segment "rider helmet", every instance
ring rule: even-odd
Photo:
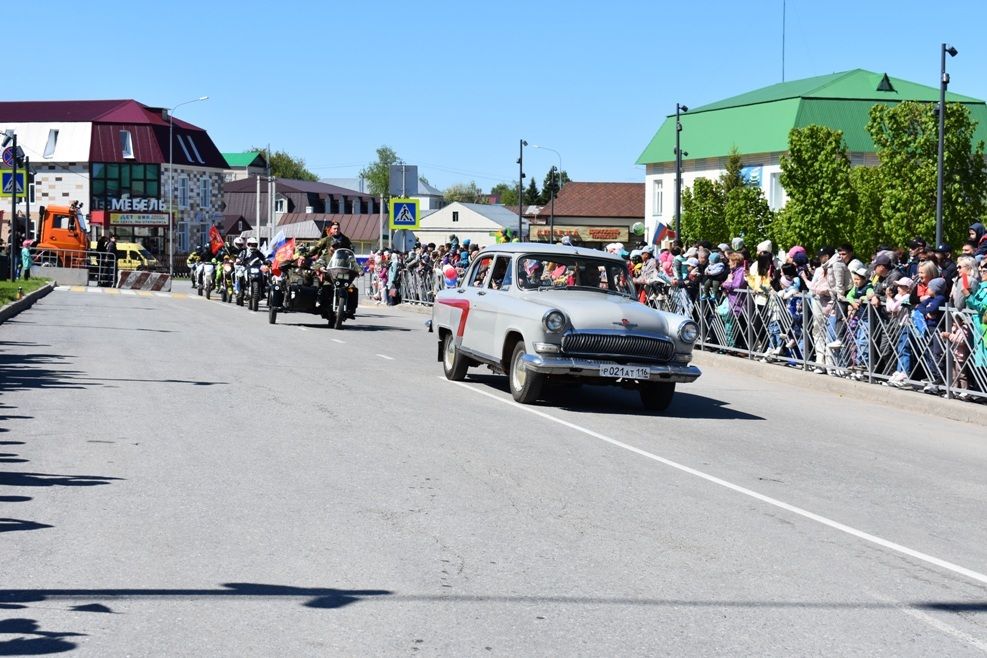
[[[254,237],[251,237],[247,239],[246,243],[248,248],[257,248],[258,244],[258,240]]]
[[[234,246],[238,248],[242,248],[244,245],[244,238],[241,236],[239,236],[234,239]]]

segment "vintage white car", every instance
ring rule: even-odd
[[[448,380],[464,380],[469,367],[484,365],[507,375],[514,400],[527,404],[539,399],[545,385],[562,382],[617,385],[637,388],[646,409],[664,411],[673,399],[676,383],[694,381],[702,373],[690,363],[699,327],[686,317],[655,310],[638,301],[624,261],[606,252],[578,247],[532,243],[512,243],[487,247],[471,262],[457,288],[442,290],[436,296],[430,327],[438,336],[438,356]]]

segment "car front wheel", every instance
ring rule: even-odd
[[[455,340],[451,332],[446,334],[443,343],[443,367],[445,376],[452,381],[461,381],[465,379],[468,367],[466,359],[456,350]]]
[[[640,394],[641,400],[646,409],[653,411],[665,411],[670,404],[673,398],[675,390],[675,383],[661,382],[645,382],[640,385]]]
[[[529,404],[535,402],[541,394],[545,379],[545,375],[531,371],[526,366],[523,358],[526,354],[524,340],[519,340],[514,349],[510,364],[510,370],[508,376],[512,395],[515,401],[524,404]]]

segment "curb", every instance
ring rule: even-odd
[[[38,300],[49,294],[55,287],[56,283],[51,282],[42,287],[29,293],[22,299],[8,304],[0,310],[0,324],[30,307]]]
[[[902,390],[869,383],[816,374],[778,365],[766,364],[743,357],[735,357],[698,350],[693,351],[693,363],[701,367],[733,370],[772,382],[792,385],[833,394],[839,397],[882,404],[898,412],[905,409],[926,415],[940,417],[967,423],[987,424],[987,405],[955,400],[949,400],[915,391]]]

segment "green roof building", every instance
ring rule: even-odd
[[[772,210],[784,206],[787,198],[780,182],[780,157],[787,149],[790,129],[816,124],[842,131],[852,163],[856,165],[876,165],[877,161],[874,145],[866,129],[870,108],[877,103],[892,104],[904,101],[939,102],[939,89],[860,69],[781,83],[691,109],[680,117],[682,125],[680,140],[683,153],[682,188],[689,187],[697,177],[716,178],[723,172],[731,150],[736,148],[743,158],[745,176],[759,183]],[[646,166],[645,216],[652,236],[658,223],[674,226],[675,184],[675,115],[669,115],[636,162]],[[946,101],[966,104],[978,126],[974,139],[987,141],[987,104],[980,100],[948,92]]]
[[[228,164],[228,168],[225,172],[225,180],[228,182],[244,179],[254,175],[266,175],[267,163],[261,151],[248,151],[250,152],[221,153]]]

